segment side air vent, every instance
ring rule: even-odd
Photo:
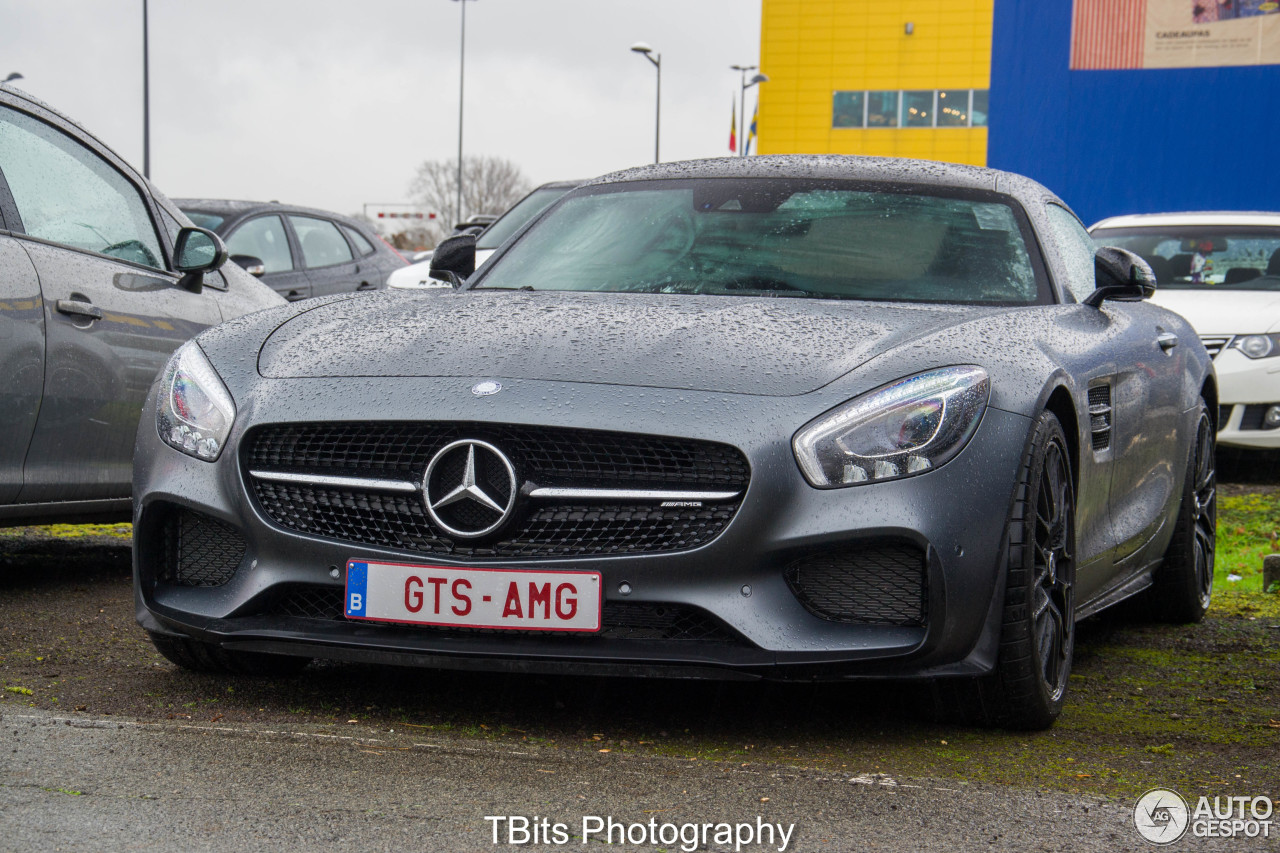
[[[1090,388],[1088,392],[1088,400],[1092,437],[1092,446],[1095,452],[1108,449],[1111,444],[1112,420],[1111,385],[1099,385]]]

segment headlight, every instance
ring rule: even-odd
[[[925,372],[890,383],[843,404],[806,425],[793,437],[793,449],[802,472],[811,485],[820,488],[833,488],[911,476],[936,468],[955,456],[973,435],[989,399],[989,380],[986,371],[977,366],[957,366]]]
[[[174,448],[193,457],[208,461],[217,459],[230,431],[236,412],[232,398],[214,369],[198,346],[192,341],[185,344],[174,353],[164,371],[157,407],[157,427],[160,438]]]
[[[1235,337],[1228,346],[1238,350],[1251,359],[1259,359],[1280,355],[1280,335],[1248,335]]]

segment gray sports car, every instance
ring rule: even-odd
[[[1145,590],[1162,617],[1196,621],[1210,603],[1215,521],[1213,446],[1217,393],[1209,357],[1184,319],[1147,301],[1155,279],[1136,255],[1094,246],[1078,219],[1045,188],[1016,174],[935,163],[843,157],[755,157],[653,166],[612,174],[567,193],[474,273],[474,237],[452,238],[435,252],[436,274],[458,285],[446,295],[386,294],[333,298],[256,313],[206,332],[177,352],[154,389],[138,435],[135,488],[137,618],[163,654],[187,669],[286,673],[312,658],[522,671],[796,679],[928,678],[941,709],[963,719],[1016,727],[1047,727],[1062,709],[1078,619]]]

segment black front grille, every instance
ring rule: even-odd
[[[710,442],[566,429],[455,424],[308,424],[258,429],[246,442],[245,465],[252,471],[420,481],[435,451],[462,437],[481,439],[499,446],[515,463],[521,481],[543,487],[697,489],[745,492],[750,473],[745,459],[735,448]],[[476,560],[533,557],[563,557],[662,552],[696,548],[714,539],[734,517],[741,500],[705,501],[702,505],[662,507],[660,502],[565,499],[524,499],[510,521],[492,536],[474,541],[451,537],[430,520],[420,494],[395,494],[302,483],[282,483],[248,476],[255,496],[268,518],[289,529],[335,540]]]
[[[1211,359],[1216,358],[1224,347],[1232,340],[1231,336],[1211,335],[1200,336],[1201,341],[1208,353]]]
[[[186,509],[177,509],[168,515],[164,526],[165,554],[159,580],[184,586],[203,587],[221,586],[231,580],[245,555],[246,543],[234,527],[212,518]]]
[[[545,631],[529,631],[483,628],[450,628],[435,626],[410,626],[410,630],[424,632],[432,636],[455,637],[482,635],[508,635],[517,636],[595,638],[619,640],[670,640],[729,644],[746,642],[739,635],[712,615],[698,608],[656,603],[605,601],[602,615],[602,630],[596,633]],[[342,587],[298,586],[289,589],[267,610],[269,614],[297,618],[346,622],[343,610],[343,591]]]
[[[808,610],[821,618],[836,622],[920,626],[926,622],[927,578],[924,552],[913,544],[896,542],[856,543],[806,556],[793,562],[786,571],[786,579],[794,594]]]
[[[1219,405],[1217,427],[1220,431],[1227,426],[1233,410],[1233,405]]]
[[[542,486],[577,485],[681,486],[744,490],[750,477],[746,459],[733,447],[712,442],[577,429],[456,423],[359,423],[355,424],[302,424],[264,427],[255,431],[247,440],[246,462],[251,468],[365,476],[400,475],[407,480],[420,480],[431,457],[447,443],[464,438],[487,440],[499,446],[521,466],[521,476]]]

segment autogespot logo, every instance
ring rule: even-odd
[[[1190,814],[1187,803],[1179,793],[1170,790],[1157,788],[1147,792],[1140,798],[1135,806],[1133,819],[1135,826],[1144,839],[1158,845],[1170,844],[1180,839],[1188,829]]]

